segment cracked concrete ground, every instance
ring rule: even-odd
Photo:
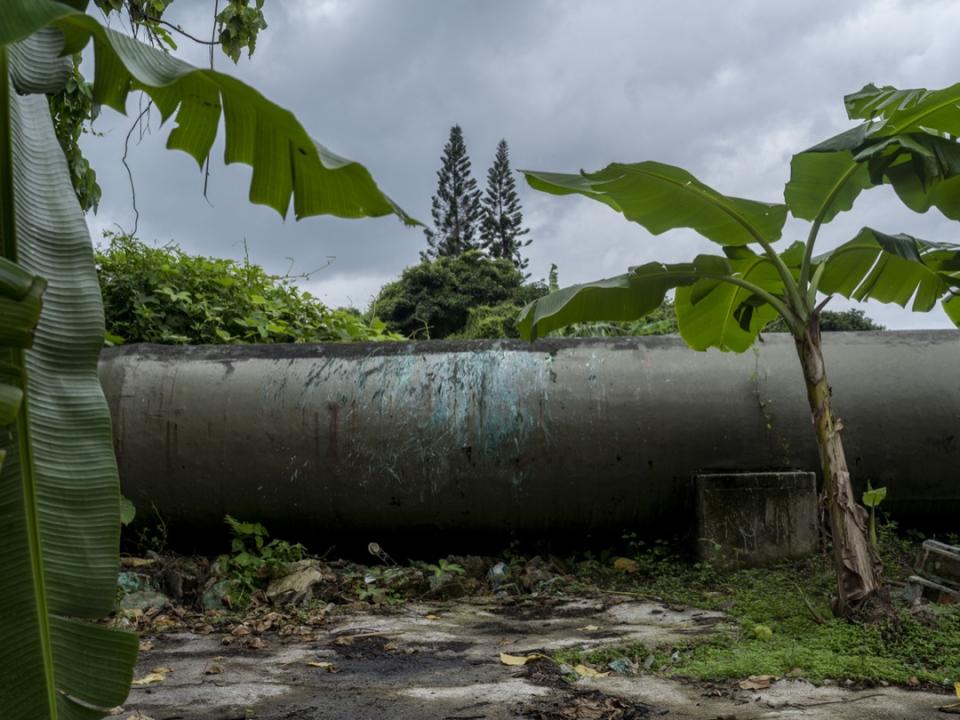
[[[764,691],[743,691],[734,682],[708,684],[668,679],[654,674],[618,675],[565,682],[549,660],[513,667],[500,663],[500,654],[521,655],[531,652],[638,642],[652,648],[688,640],[690,636],[729,629],[722,613],[673,608],[655,602],[583,600],[523,604],[490,600],[406,605],[397,610],[345,615],[331,619],[310,643],[265,633],[263,648],[252,650],[222,643],[222,636],[181,633],[155,636],[152,649],[141,653],[136,677],[143,678],[156,669],[169,668],[160,682],[134,687],[120,717],[144,716],[157,720],[502,720],[513,719],[550,720],[660,717],[704,720],[777,718],[894,720],[945,717],[935,709],[951,701],[948,695],[892,688],[853,691],[839,686],[815,686],[801,680],[780,680]]]

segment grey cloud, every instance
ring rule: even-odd
[[[847,127],[841,97],[868,82],[937,87],[953,83],[960,54],[952,35],[960,20],[960,6],[948,2],[873,0],[789,3],[739,0],[724,3],[546,0],[469,2],[449,0],[267,0],[268,27],[254,57],[236,67],[219,54],[218,68],[235,72],[293,111],[318,140],[368,166],[386,191],[412,214],[427,222],[441,150],[451,123],[463,125],[476,176],[481,182],[501,136],[509,141],[514,166],[565,171],[599,168],[612,161],[655,159],[683,166],[723,192],[771,201],[780,200],[791,154]],[[167,130],[156,132],[131,151],[144,239],[175,240],[191,251],[238,257],[245,237],[253,260],[281,273],[295,257],[299,270],[313,269],[336,255],[336,264],[317,275],[309,287],[330,302],[364,304],[383,282],[417,260],[424,236],[392,219],[353,221],[322,218],[282,222],[273,211],[245,203],[249,170],[215,163],[209,205],[200,195],[202,176],[189,156],[163,151]],[[564,283],[621,273],[626,266],[655,259],[682,260],[712,247],[686,231],[655,237],[604,208],[583,199],[550,197],[522,188],[522,198],[534,243],[530,248],[533,277],[545,276],[551,262],[558,263]],[[863,223],[937,239],[952,239],[956,229],[934,211],[920,217],[902,209],[885,189],[865,195],[862,206],[827,227],[824,248],[850,237]],[[119,157],[129,120],[113,115],[97,123],[108,134],[84,144],[101,177],[105,200],[93,228],[131,224],[129,193]],[[916,317],[895,308],[870,308],[868,312],[890,326],[947,326],[941,312]],[[179,21],[200,35],[209,32],[209,3],[180,0],[172,7]],[[183,50],[194,63],[206,63],[205,51],[184,41]],[[806,228],[791,222],[785,239],[797,239]]]

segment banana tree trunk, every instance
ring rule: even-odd
[[[814,316],[806,327],[804,336],[795,340],[804,375],[807,393],[818,442],[826,503],[830,520],[834,564],[837,575],[837,596],[834,608],[836,614],[846,616],[858,608],[880,589],[881,562],[867,538],[866,511],[855,500],[841,438],[842,422],[833,415],[831,399],[831,389],[827,381],[821,346],[821,336],[818,319]]]

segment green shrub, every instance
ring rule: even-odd
[[[517,327],[517,321],[521,307],[513,302],[507,301],[494,305],[481,305],[469,310],[466,325],[457,337],[465,339],[487,339],[516,338],[520,336]]]
[[[862,309],[853,308],[842,311],[821,311],[820,316],[820,328],[822,332],[845,331],[881,331],[887,329],[868,317]],[[787,332],[787,326],[781,317],[765,327],[765,332]]]
[[[571,324],[551,333],[551,336],[566,337],[619,337],[678,334],[678,327],[675,309],[671,300],[665,300],[663,304],[652,313],[639,320],[631,321],[589,322]]]
[[[105,312],[108,344],[147,342],[171,344],[206,344],[394,340],[400,338],[387,330],[386,325],[375,318],[367,319],[352,309],[332,310],[310,294],[295,287],[289,279],[270,275],[259,266],[248,262],[189,255],[175,245],[154,248],[128,235],[105,233],[110,240],[107,248],[95,253]]]
[[[524,284],[524,276],[509,259],[492,259],[478,251],[472,250],[455,256],[444,256],[432,261],[424,261],[403,271],[401,278],[382,287],[373,307],[377,314],[384,319],[390,329],[411,338],[430,339],[444,338],[455,335],[459,337],[517,337],[514,320],[512,333],[509,324],[488,320],[482,332],[489,333],[500,326],[504,335],[470,334],[465,332],[471,320],[471,310],[484,316],[509,314],[511,305],[516,316],[529,301],[546,294],[546,287],[541,283]],[[473,324],[482,322],[479,315]]]
[[[229,599],[232,607],[243,607],[248,603],[253,593],[260,589],[265,589],[273,577],[283,572],[287,564],[301,560],[305,557],[305,547],[277,539],[269,540],[269,534],[265,527],[258,523],[242,522],[228,515],[224,518],[232,533],[231,552],[218,558],[219,574],[229,582]]]

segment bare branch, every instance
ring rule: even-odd
[[[133,133],[152,106],[152,101],[150,101],[138,116],[127,132],[124,144],[124,150],[122,158],[122,163],[126,170],[131,191],[132,203],[134,214],[134,224],[133,229],[130,235],[136,235],[138,229],[139,217],[139,212],[137,206],[136,192],[134,180],[131,169],[127,161],[129,148],[129,143]]]

